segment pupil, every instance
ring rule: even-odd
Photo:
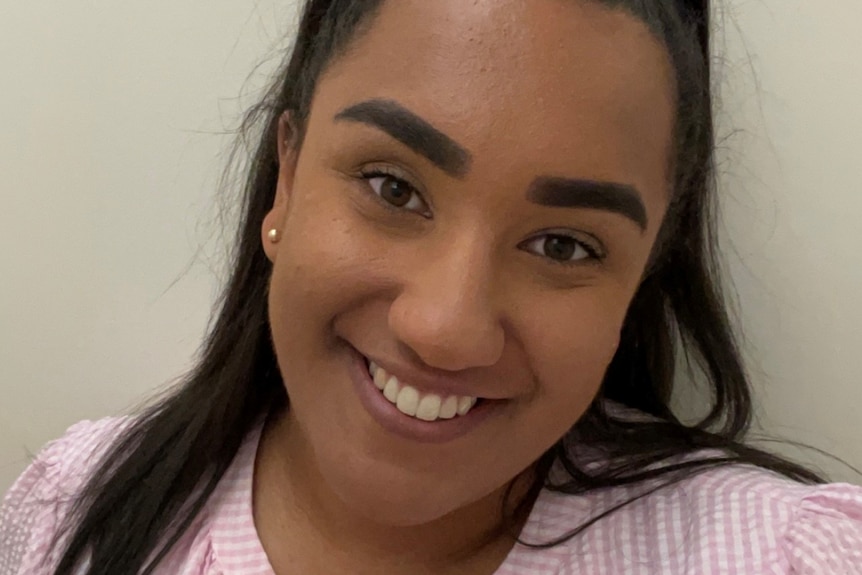
[[[548,239],[545,244],[545,255],[555,260],[566,261],[571,259],[575,253],[576,249],[575,241],[570,238],[555,236]]]
[[[408,186],[405,185],[396,179],[389,177],[384,181],[382,192],[384,199],[397,207],[402,207],[409,202],[411,195],[411,191]]]

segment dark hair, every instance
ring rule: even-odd
[[[677,106],[672,201],[650,263],[625,319],[618,351],[610,365],[598,397],[572,430],[539,460],[532,492],[508,513],[509,521],[528,512],[535,495],[544,487],[572,494],[619,485],[666,485],[718,465],[746,463],[772,470],[798,481],[817,482],[821,479],[802,467],[742,444],[752,412],[750,389],[720,287],[714,227],[714,144],[709,67],[709,6],[707,0],[599,0],[603,5],[628,11],[646,23],[669,50],[676,72]],[[89,575],[151,573],[202,509],[250,430],[268,413],[288,408],[288,399],[270,341],[266,296],[271,267],[260,246],[260,224],[273,202],[278,172],[276,135],[280,116],[290,110],[296,141],[301,143],[318,77],[370,25],[383,0],[307,0],[295,44],[271,89],[244,120],[242,134],[257,134],[242,197],[243,212],[232,258],[232,272],[196,367],[181,384],[139,415],[115,442],[77,500],[68,519],[71,533],[55,574],[70,575],[84,557],[90,557]],[[690,368],[700,370],[712,393],[711,409],[701,422],[687,426],[673,413],[669,402],[681,353]],[[600,448],[609,463],[596,469],[582,465],[572,453],[574,443]],[[613,401],[650,417],[628,418],[606,407]],[[568,474],[567,480],[550,485],[549,472],[555,462]],[[602,516],[574,529],[567,537],[573,536]]]

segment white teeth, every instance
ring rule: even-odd
[[[420,398],[419,391],[405,384],[399,392],[396,403],[398,410],[407,415],[412,416],[416,415]]]
[[[416,418],[426,421],[435,421],[439,416],[442,401],[440,397],[436,395],[430,394],[423,397],[419,403],[416,414]]]
[[[457,413],[462,416],[467,414],[472,408],[475,405],[476,399],[471,397],[460,397],[458,401],[458,406]]]
[[[397,400],[399,394],[400,388],[399,384],[396,378],[392,377],[388,381],[383,391],[385,398],[392,403],[395,404]]]
[[[369,373],[372,377],[376,387],[383,392],[384,397],[404,414],[424,421],[431,422],[441,419],[447,420],[453,418],[457,415],[462,416],[466,415],[477,402],[477,398],[466,396],[448,396],[445,400],[436,394],[422,394],[411,386],[402,384],[396,377],[390,375],[382,368],[373,362],[369,362]]]
[[[442,404],[439,413],[439,419],[450,419],[454,418],[457,414],[458,402],[458,396],[449,396]]]
[[[372,371],[373,377],[374,382],[376,387],[382,391],[385,389],[387,383],[386,376],[385,372],[378,368]],[[376,368],[373,364],[371,365]]]

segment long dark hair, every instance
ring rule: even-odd
[[[714,146],[709,67],[709,4],[707,0],[600,0],[602,4],[628,11],[642,20],[666,46],[676,69],[677,117],[671,205],[647,271],[626,316],[618,352],[609,367],[600,393],[586,414],[562,440],[539,459],[532,495],[545,488],[571,493],[622,485],[668,484],[717,465],[749,463],[806,483],[821,480],[805,468],[742,444],[752,411],[749,385],[720,288],[714,226]],[[276,363],[269,332],[266,295],[271,267],[260,246],[260,225],[273,201],[278,173],[276,134],[280,115],[290,110],[297,142],[301,142],[317,81],[323,71],[373,20],[383,0],[307,0],[295,44],[271,88],[246,117],[241,132],[255,142],[242,195],[242,216],[232,258],[232,272],[198,361],[184,382],[136,417],[133,424],[117,439],[80,495],[68,519],[71,532],[55,574],[70,575],[86,556],[90,558],[89,575],[151,573],[202,509],[250,430],[268,413],[288,408],[289,400]],[[679,364],[701,371],[712,393],[711,409],[701,422],[687,426],[673,413],[669,402]],[[596,468],[582,466],[571,453],[574,445],[600,447],[609,464]],[[650,417],[630,418],[606,407],[617,403]],[[510,509],[509,520],[528,511],[533,499],[528,497]],[[567,479],[550,485],[549,471],[557,463],[566,473]],[[575,526],[568,538],[589,525]]]

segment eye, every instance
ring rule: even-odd
[[[574,264],[590,260],[600,260],[604,258],[600,250],[571,236],[560,234],[546,234],[532,239],[523,244],[523,249],[540,256],[548,258],[558,263],[567,264]]]
[[[373,192],[384,202],[394,208],[418,212],[424,214],[428,211],[428,207],[419,194],[415,187],[405,180],[394,175],[379,171],[371,172],[361,174],[368,183]]]

